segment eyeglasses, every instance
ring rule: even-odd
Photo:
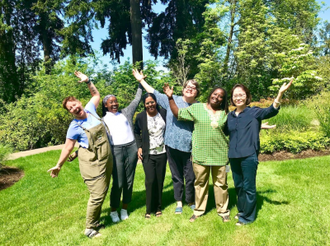
[[[188,90],[196,90],[196,87],[186,86],[185,89]]]
[[[237,94],[233,95],[234,100],[235,99],[240,98],[246,98],[246,94]]]

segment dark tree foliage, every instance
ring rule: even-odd
[[[163,55],[166,59],[170,58],[170,66],[176,66],[178,54],[176,47],[176,43],[179,38],[183,39],[198,40],[204,31],[203,27],[205,23],[203,13],[206,9],[206,4],[212,2],[208,0],[162,0],[162,4],[167,4],[166,10],[153,18],[153,21],[148,30],[147,41],[149,45],[149,52],[156,58]],[[187,77],[193,77],[197,72],[197,67],[198,63],[193,56],[200,52],[200,48],[198,42],[191,42],[196,45],[190,49],[191,52],[186,57],[186,63],[190,65],[190,71]]]
[[[40,59],[39,57],[38,46],[33,27],[35,23],[34,15],[31,9],[31,1],[15,0],[8,0],[6,1],[1,1],[0,10],[1,16],[2,18],[0,24],[0,85],[1,89],[0,93],[3,100],[7,102],[12,102],[16,100],[16,98],[21,96],[24,90],[25,86],[29,81],[31,74],[35,70]]]
[[[150,0],[100,0],[95,8],[96,18],[101,24],[102,29],[109,22],[108,31],[108,37],[102,43],[101,47],[104,54],[109,54],[112,59],[116,59],[120,63],[120,57],[124,55],[123,50],[126,49],[127,45],[132,45],[133,63],[143,61],[142,30],[145,26],[150,24],[156,16],[152,9],[152,5],[158,1],[156,0],[148,1]]]

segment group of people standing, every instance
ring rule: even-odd
[[[101,208],[109,187],[111,174],[113,178],[110,199],[111,210],[110,215],[113,222],[128,219],[127,209],[132,197],[133,184],[137,158],[142,161],[145,174],[146,200],[146,219],[150,218],[152,212],[158,217],[162,215],[162,196],[167,160],[171,171],[176,207],[174,213],[181,214],[183,210],[183,199],[193,211],[190,221],[194,221],[205,213],[208,197],[209,176],[212,175],[217,214],[226,222],[230,221],[228,206],[229,200],[226,168],[229,161],[232,169],[235,188],[238,197],[237,204],[238,214],[234,217],[239,220],[235,225],[243,225],[253,222],[256,217],[256,177],[260,145],[259,136],[262,120],[275,116],[278,112],[281,98],[293,81],[280,87],[279,93],[273,104],[267,108],[249,107],[252,98],[248,89],[243,85],[237,85],[231,90],[230,102],[237,108],[229,113],[227,92],[219,87],[213,89],[208,97],[207,103],[199,103],[196,99],[200,93],[200,85],[194,80],[189,80],[183,85],[182,96],[173,95],[173,89],[165,84],[163,93],[157,91],[146,82],[142,71],[133,70],[133,75],[140,82],[135,98],[127,108],[120,110],[115,95],[106,95],[102,101],[103,118],[97,117],[96,110],[100,100],[100,94],[87,76],[79,72],[74,72],[77,77],[88,86],[93,97],[84,108],[79,100],[73,97],[64,98],[63,105],[75,118],[71,123],[68,130],[65,144],[56,166],[49,170],[52,177],[56,177],[73,149],[77,140],[79,144],[78,156],[81,175],[90,193],[87,210],[85,235],[89,237],[99,236]],[[136,116],[135,124],[133,126],[133,117],[142,95],[142,86],[147,92],[142,99],[145,110]],[[119,218],[118,210],[122,193],[122,207]]]

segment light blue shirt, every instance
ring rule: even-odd
[[[192,134],[194,127],[194,123],[190,121],[178,121],[176,117],[173,114],[170,108],[168,98],[165,94],[161,94],[158,90],[154,90],[155,95],[158,103],[161,107],[167,110],[166,119],[165,143],[168,147],[175,149],[185,152],[192,152]],[[173,98],[178,108],[185,108],[191,105],[183,100],[182,96],[173,95]]]
[[[67,132],[66,138],[67,138],[78,141],[79,145],[87,149],[89,145],[87,136],[83,129],[78,125],[80,125],[87,129],[89,129],[101,123],[102,122],[94,117],[95,116],[97,117],[98,117],[95,106],[90,100],[86,105],[85,108],[85,112],[90,113],[92,113],[94,116],[90,115],[88,114],[87,118],[83,120],[79,120],[75,119],[71,122]]]

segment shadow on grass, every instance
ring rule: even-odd
[[[276,190],[268,189],[269,190],[261,191],[257,192],[257,201],[256,218],[258,215],[259,210],[261,210],[264,203],[265,202],[266,202],[273,205],[287,205],[290,203],[287,201],[280,201],[272,200],[268,197],[265,195],[274,193],[278,192]]]

